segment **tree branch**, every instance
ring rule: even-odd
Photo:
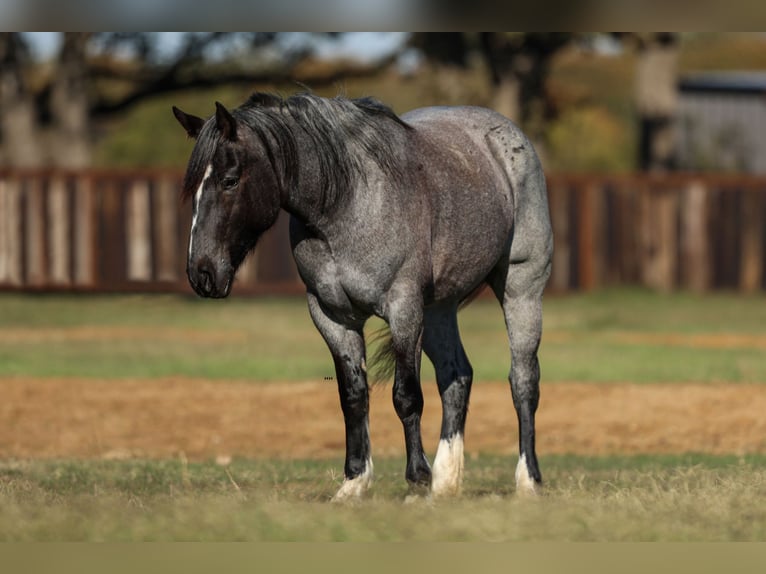
[[[371,65],[363,65],[346,62],[342,62],[329,67],[325,66],[310,68],[303,63],[284,70],[274,70],[254,73],[239,71],[212,73],[199,72],[189,75],[180,73],[180,67],[170,73],[165,73],[158,77],[144,79],[141,86],[123,98],[116,100],[101,99],[95,102],[91,109],[92,116],[102,117],[121,112],[140,101],[159,95],[196,88],[209,88],[222,85],[251,85],[269,83],[291,83],[304,84],[313,88],[331,85],[344,79],[375,76],[389,67],[397,59],[396,54]],[[113,70],[101,69],[100,73],[106,77],[130,79],[130,74],[122,75]],[[137,79],[144,73],[139,71],[132,79]]]

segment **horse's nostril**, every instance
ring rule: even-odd
[[[201,287],[205,293],[210,293],[212,289],[212,279],[209,273],[202,271],[201,274]]]
[[[213,275],[211,271],[207,268],[199,268],[200,286],[204,292],[208,294],[212,292],[213,286]]]
[[[192,284],[200,295],[207,296],[211,295],[213,291],[215,283],[215,275],[214,270],[209,261],[201,261],[196,267],[195,280],[192,280]]]

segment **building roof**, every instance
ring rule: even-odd
[[[679,90],[683,93],[692,93],[709,92],[739,94],[766,94],[766,72],[750,71],[727,72],[710,72],[687,74],[682,76],[679,82]]]

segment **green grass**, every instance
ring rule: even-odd
[[[356,504],[339,506],[327,502],[338,484],[339,461],[234,461],[227,469],[211,463],[187,464],[181,461],[83,462],[47,462],[5,463],[0,466],[0,541],[132,541],[136,540],[375,541],[533,541],[538,540],[607,541],[762,540],[766,535],[766,507],[761,503],[766,492],[766,456],[742,457],[677,456],[588,458],[573,456],[544,457],[541,461],[547,481],[543,495],[531,501],[513,494],[513,462],[505,457],[481,456],[467,461],[465,490],[462,499],[431,504],[422,499],[406,504],[402,459],[376,460],[376,482],[368,498]]]
[[[322,339],[313,326],[303,298],[244,298],[235,295],[221,302],[171,295],[118,296],[30,295],[0,294],[0,376],[78,376],[104,378],[169,376],[174,375],[222,379],[233,378],[257,381],[282,380],[318,380],[333,374],[332,361]],[[545,329],[540,355],[544,381],[635,382],[766,382],[766,363],[763,359],[766,318],[766,301],[763,296],[743,297],[735,294],[697,295],[686,294],[660,295],[643,290],[620,290],[546,298],[544,306]],[[504,323],[496,301],[482,298],[461,312],[460,323],[465,346],[474,367],[476,381],[506,379],[510,360]],[[734,335],[747,340],[728,348],[711,348],[695,345],[689,336],[712,336]],[[434,379],[431,365],[423,360],[423,379]],[[679,336],[679,341],[671,345],[657,335]],[[370,321],[368,332],[382,325],[380,321]]]

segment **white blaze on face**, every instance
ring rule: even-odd
[[[529,474],[529,473],[526,461],[526,454],[522,454],[517,465],[515,473],[516,487],[517,493],[521,495],[536,495],[536,489],[535,482]]]
[[[202,180],[194,196],[193,215],[189,243],[189,257],[191,257],[194,232],[196,226],[200,201],[204,187],[212,172],[212,166],[210,163],[206,169]]]
[[[440,440],[433,466],[431,492],[434,497],[458,496],[461,488],[464,464],[464,442],[462,434],[458,433],[449,438]]]

